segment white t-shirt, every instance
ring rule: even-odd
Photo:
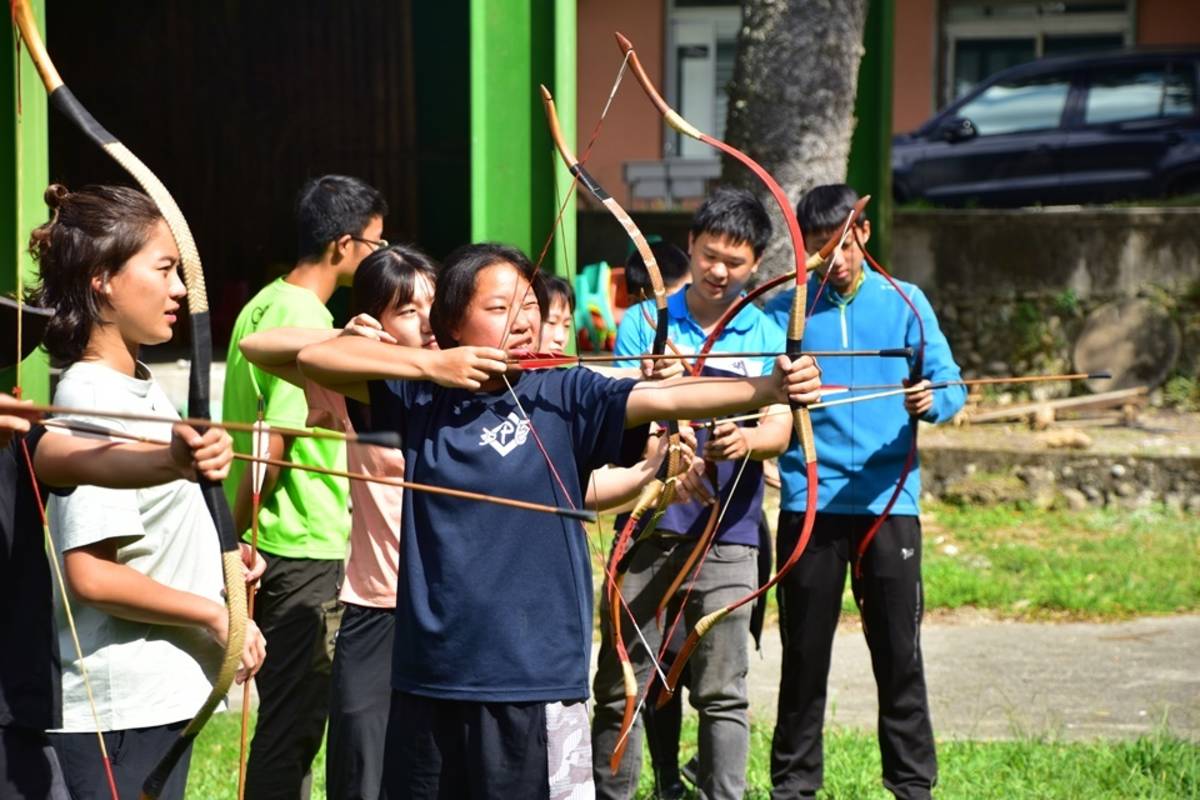
[[[67,497],[51,497],[48,510],[54,542],[60,552],[111,539],[118,540],[117,561],[165,585],[224,603],[221,557],[215,528],[197,484],[182,479],[158,486],[135,490],[116,490],[82,485]],[[102,730],[109,731],[164,725],[192,718],[208,695],[220,661],[221,648],[199,627],[158,625],[116,618],[72,596],[71,603]],[[144,365],[138,364],[139,378],[130,377],[95,362],[77,362],[63,373],[54,397],[55,405],[179,417]],[[63,732],[90,732],[96,729],[60,599],[56,593],[56,616],[62,660]],[[86,423],[162,440],[171,438],[170,424],[71,416]]]

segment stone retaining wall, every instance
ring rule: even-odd
[[[930,298],[960,364],[973,375],[1069,371],[1072,367],[1071,351],[1089,313],[1114,299],[1140,297],[1165,312],[1162,316],[1178,330],[1181,346],[1172,374],[1195,379],[1200,373],[1200,208],[1049,208],[1010,210],[904,210],[895,212],[891,267],[896,275],[921,286]],[[1163,337],[1161,327],[1144,332],[1147,347]],[[1066,394],[1066,385],[1046,388]]]
[[[923,447],[921,453],[921,471],[923,492],[950,503],[983,505],[997,503],[1027,502],[1042,508],[1060,505],[1078,510],[1090,505],[1138,508],[1161,502],[1172,508],[1200,515],[1200,457],[1127,454],[1102,454],[1056,451],[1034,451],[988,450],[942,447]]]

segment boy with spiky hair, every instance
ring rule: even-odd
[[[714,495],[723,508],[712,548],[699,564],[698,576],[677,589],[678,596],[690,591],[679,625],[690,628],[702,617],[756,590],[758,530],[763,494],[762,461],[784,452],[791,437],[791,420],[787,414],[772,414],[755,423],[718,422],[710,434],[702,430],[697,437],[705,460],[715,467]],[[683,354],[698,353],[719,319],[738,298],[758,267],[772,232],[770,218],[759,200],[748,191],[721,187],[695,213],[689,233],[690,284],[668,297],[669,338]],[[705,797],[740,797],[744,791],[749,742],[748,702],[746,678],[749,666],[747,643],[751,606],[743,606],[714,626],[691,660],[690,702],[700,712],[698,788]],[[636,634],[627,619],[622,622],[640,687],[645,687],[664,635],[655,622],[656,609],[693,550],[704,545],[700,538],[711,518],[712,506],[696,501],[671,506],[658,523],[655,534],[634,550],[621,592],[641,630]],[[615,776],[607,764],[621,736],[624,700],[621,670],[611,639],[608,610],[601,610],[603,637],[593,689],[597,705],[593,725],[594,774],[599,798],[631,798],[637,785],[641,759],[641,722],[635,720],[625,756]],[[727,323],[703,366],[704,375],[753,376],[770,373],[773,358],[720,357],[721,352],[785,352],[785,333],[752,304]],[[640,308],[628,309],[617,332],[616,353],[630,357],[623,365],[632,367],[651,347],[655,332]],[[672,614],[664,621],[668,631],[677,620]],[[656,652],[646,653],[641,638]]]

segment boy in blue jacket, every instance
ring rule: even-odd
[[[815,302],[803,336],[805,350],[913,348],[912,359],[825,358],[822,363],[824,385],[871,386],[911,383],[927,388],[896,397],[828,408],[812,415],[819,465],[818,512],[812,536],[799,563],[777,587],[784,654],[771,759],[773,798],[815,797],[823,782],[822,729],[830,658],[848,566],[877,685],[879,705],[878,729],[885,786],[898,798],[928,798],[937,776],[935,747],[928,706],[919,635],[923,606],[919,509],[920,471],[913,449],[918,420],[937,423],[950,419],[966,400],[963,386],[929,389],[929,383],[960,379],[960,373],[927,299],[917,286],[889,279],[866,263],[862,247],[870,237],[870,223],[862,216],[830,264],[828,277],[809,275],[809,303]],[[859,195],[846,185],[830,185],[813,188],[799,202],[797,214],[806,242],[821,243],[837,232]],[[800,534],[808,491],[803,453],[794,446],[780,460],[782,487],[777,553],[791,552]],[[793,297],[789,291],[768,304],[766,312],[785,325]],[[895,494],[889,515],[869,536]]]

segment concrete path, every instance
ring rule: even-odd
[[[934,728],[939,736],[979,739],[1042,735],[1065,739],[1137,737],[1164,725],[1173,733],[1200,741],[1200,615],[1146,618],[1120,623],[1018,623],[990,621],[926,622],[923,628],[923,645]],[[835,639],[827,719],[845,726],[874,729],[877,707],[868,653],[858,623],[843,625]],[[782,648],[776,628],[765,633],[762,659],[752,653],[750,681],[753,712],[758,720],[770,724],[774,719]]]

